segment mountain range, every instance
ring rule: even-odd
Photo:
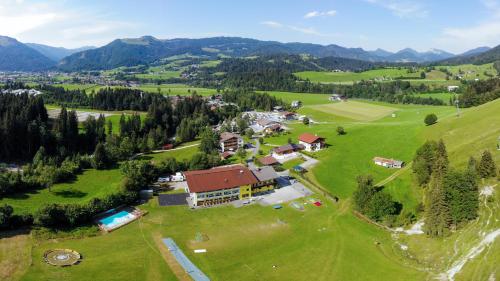
[[[216,37],[196,39],[168,39],[164,40],[149,36],[144,36],[139,38],[117,39],[104,46],[98,48],[88,47],[73,49],[58,48],[34,43],[22,43],[10,37],[0,36],[0,70],[9,71],[35,71],[49,69],[59,69],[65,71],[94,70],[111,69],[117,67],[151,63],[167,57],[184,54],[198,55],[215,58],[221,56],[242,57],[260,55],[281,54],[307,54],[318,58],[333,57],[352,59],[374,62],[407,62],[424,63],[440,61],[448,62],[469,60],[473,58],[478,61],[484,61],[477,57],[496,50],[482,47],[471,50],[457,56],[453,54],[442,50],[432,49],[426,52],[420,52],[407,48],[394,53],[381,49],[370,51],[359,48],[348,48],[333,44],[323,45],[308,43],[283,43],[275,41],[265,41],[253,39],[236,37]]]

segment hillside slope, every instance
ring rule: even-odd
[[[437,64],[451,65],[466,64],[482,64],[491,63],[500,60],[500,45],[487,51],[474,55],[464,55],[444,60],[437,62]]]
[[[95,48],[96,47],[84,47],[72,49],[69,49],[61,47],[54,47],[46,45],[34,43],[25,43],[25,45],[32,48],[37,51],[43,55],[56,62],[57,62],[64,58],[65,57],[75,53]]]
[[[425,128],[424,135],[427,139],[436,139],[443,138],[446,144],[452,164],[462,166],[466,164],[469,157],[473,155],[479,157],[482,151],[486,149],[491,151],[496,162],[500,164],[500,151],[496,150],[500,135],[500,99],[476,107],[465,109],[460,109],[460,117],[452,116],[439,120],[437,124]]]
[[[4,36],[0,36],[0,70],[7,71],[34,71],[47,69],[55,65],[55,62],[33,49],[15,39]]]
[[[120,66],[130,66],[134,64],[146,63],[170,56],[187,54],[216,57],[221,55],[235,57],[242,57],[259,55],[288,54],[306,54],[316,57],[335,57],[375,62],[379,61],[398,62],[402,61],[421,62],[440,60],[453,56],[453,54],[437,50],[422,53],[412,50],[411,55],[405,56],[406,52],[395,54],[380,50],[372,52],[359,48],[348,48],[333,44],[323,45],[308,43],[284,43],[273,41],[263,41],[254,39],[235,37],[218,37],[195,39],[177,39],[161,40],[148,35],[139,38],[125,39],[117,39],[103,47],[74,54],[64,59],[59,65],[62,70],[97,69],[108,69]]]

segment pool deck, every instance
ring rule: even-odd
[[[138,219],[147,214],[147,211],[141,210],[137,208],[128,206],[120,206],[122,207],[115,208],[104,212],[96,216],[94,220],[98,225],[98,226],[101,230],[102,231],[108,233],[120,228]],[[112,216],[122,211],[125,211],[135,216],[135,218],[128,220],[113,227],[108,227],[100,221],[103,219]]]

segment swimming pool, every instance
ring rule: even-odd
[[[135,215],[124,210],[119,212],[105,218],[99,220],[100,225],[106,230],[109,231],[115,229],[132,221],[138,218],[137,217],[136,215]]]

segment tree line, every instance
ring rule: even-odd
[[[496,176],[496,167],[491,155],[488,151],[484,152],[479,163],[471,156],[468,166],[464,170],[460,170],[450,167],[446,147],[443,141],[439,141],[427,141],[417,150],[412,167],[418,183],[425,188],[424,212],[426,233],[431,236],[445,236],[452,230],[457,228],[469,221],[474,219],[478,216],[479,202],[478,178],[487,178]]]

